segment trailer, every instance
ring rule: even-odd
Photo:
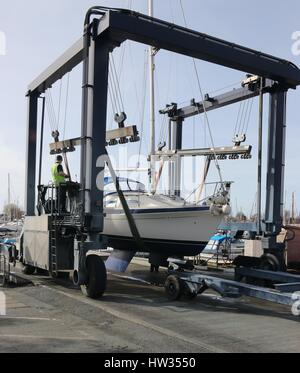
[[[228,279],[221,275],[217,276],[211,272],[188,269],[188,262],[169,258],[170,265],[168,271],[168,276],[165,283],[165,293],[169,300],[174,301],[178,301],[183,295],[189,299],[194,299],[197,295],[202,294],[209,289],[213,290],[221,296],[229,298],[238,298],[246,296],[284,305],[290,306],[293,316],[300,316],[300,276],[290,274],[283,272],[278,272],[238,267],[235,268],[235,280]],[[246,283],[241,281],[245,279]]]

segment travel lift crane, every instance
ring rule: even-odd
[[[164,21],[129,10],[100,7],[92,7],[87,13],[84,26],[84,36],[58,59],[29,86],[28,95],[27,161],[26,174],[26,217],[21,242],[21,260],[27,269],[37,267],[49,270],[51,262],[51,244],[49,239],[53,220],[49,215],[35,216],[36,177],[36,149],[38,106],[38,100],[52,85],[83,61],[83,80],[82,125],[80,138],[74,140],[64,141],[60,149],[56,148],[62,152],[77,145],[81,145],[81,176],[79,188],[76,198],[77,214],[69,217],[68,224],[64,225],[64,216],[57,215],[55,224],[56,240],[56,261],[55,274],[65,270],[74,271],[74,283],[82,286],[83,291],[93,298],[104,293],[106,282],[106,268],[98,254],[101,248],[105,247],[105,238],[102,234],[104,217],[103,212],[103,202],[104,168],[106,161],[110,164],[106,150],[106,127],[109,54],[127,40],[147,44],[154,47],[158,50],[163,49],[237,70],[259,77],[264,82],[263,93],[268,93],[270,97],[266,208],[265,221],[261,222],[261,231],[264,253],[270,255],[280,270],[284,270],[284,245],[277,243],[276,236],[280,233],[282,226],[284,160],[286,117],[286,97],[289,89],[295,89],[300,83],[300,70],[291,62]],[[209,110],[242,100],[245,92],[251,97],[260,94],[258,89],[252,90],[244,86],[241,92],[237,91],[232,93],[236,98],[217,97],[213,99],[207,96],[204,103],[194,103],[186,109],[173,108],[175,114],[171,117],[182,121],[180,114],[186,115],[194,111],[200,112],[203,105]],[[137,136],[136,129],[123,127],[116,130],[109,140],[114,141],[118,138]],[[248,271],[256,271],[258,277],[262,276],[252,258],[244,258],[243,263],[238,263],[238,267]],[[138,239],[138,232],[134,232],[134,223],[125,200],[123,203],[133,235]],[[210,281],[201,279],[202,286],[197,291],[203,291]],[[173,290],[174,284],[166,289]],[[180,278],[175,276],[177,285]],[[119,182],[115,176],[117,187]]]

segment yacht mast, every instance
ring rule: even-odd
[[[295,224],[295,194],[293,191],[292,196],[292,224]]]
[[[151,193],[154,189],[155,181],[155,162],[154,158],[155,154],[155,90],[154,81],[155,59],[155,52],[153,47],[149,45],[149,69],[150,103],[150,171],[151,189]],[[150,17],[153,17],[153,0],[148,0],[148,13]]]

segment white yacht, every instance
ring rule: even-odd
[[[210,238],[215,232],[225,215],[230,214],[229,197],[229,193],[230,183],[227,183],[227,190],[221,190],[215,195],[206,199],[201,205],[187,203],[184,199],[160,194],[153,195],[146,192],[143,184],[129,179],[119,178],[120,184],[125,184],[126,188],[122,185],[122,189],[140,235],[147,251],[154,251],[164,255],[194,256],[198,254],[203,250]],[[137,250],[136,244],[131,232],[126,216],[123,209],[117,192],[107,192],[104,199],[105,207],[104,233],[108,238],[108,242],[109,246],[115,249],[126,250]],[[107,186],[112,184],[112,180],[107,177],[106,182]]]

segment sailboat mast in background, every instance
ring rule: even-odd
[[[292,196],[292,217],[291,221],[292,219],[292,224],[295,224],[296,220],[295,222],[295,194],[293,191]]]
[[[155,144],[155,95],[154,77],[155,63],[155,51],[153,47],[149,45],[149,76],[150,98],[150,172],[151,188],[151,192],[154,190],[155,186]],[[148,0],[148,13],[150,17],[153,17],[153,0]]]

